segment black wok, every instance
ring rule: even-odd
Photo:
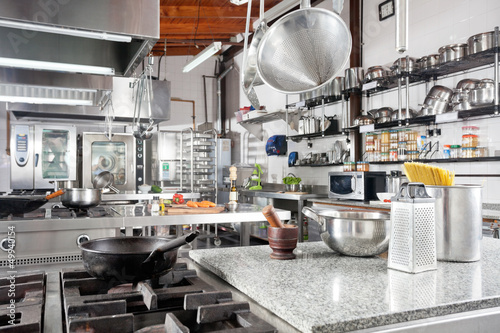
[[[83,243],[79,246],[82,251],[82,257],[85,269],[90,275],[99,279],[124,283],[136,283],[139,281],[156,278],[169,272],[175,264],[177,259],[177,251],[179,247],[192,241],[198,236],[199,232],[197,231],[173,240],[159,237],[126,237],[106,238],[96,239]]]
[[[22,214],[30,212],[39,208],[46,203],[51,199],[59,196],[64,193],[63,189],[58,191],[44,197],[42,196],[27,196],[21,195],[9,196],[0,196],[0,217],[5,217],[11,214]]]

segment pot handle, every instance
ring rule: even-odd
[[[153,250],[146,260],[142,264],[142,269],[148,269],[152,270],[154,267],[154,263],[163,256],[163,254],[167,252],[178,248],[183,245],[187,244],[191,242],[199,235],[199,231],[195,231],[191,233],[175,239]],[[148,266],[151,265],[151,267]]]
[[[303,207],[302,212],[304,215],[311,219],[316,221],[321,225],[323,226],[324,224],[324,218],[323,218],[317,214],[314,210],[309,207]]]
[[[61,189],[53,193],[46,196],[46,199],[49,200],[56,197],[63,195],[65,193],[64,189]]]

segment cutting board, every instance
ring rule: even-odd
[[[302,195],[308,194],[308,192],[284,192],[285,194],[289,194]]]
[[[221,206],[205,208],[197,207],[196,208],[192,207],[188,207],[185,205],[177,205],[179,206],[166,207],[165,210],[168,215],[172,215],[193,214],[212,214],[219,213],[223,211],[224,211],[225,207]]]

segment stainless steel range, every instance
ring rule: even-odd
[[[140,282],[134,287],[130,284],[118,285],[90,277],[82,268],[64,268],[57,272],[24,274],[16,277],[16,285],[17,291],[13,310],[8,309],[9,299],[4,292],[0,300],[0,317],[13,317],[13,322],[0,321],[0,332],[49,332],[53,333],[66,332],[118,332],[122,333],[171,332],[277,332],[276,328],[252,312],[248,302],[234,300],[231,291],[221,291],[199,277],[196,270],[188,269],[186,262],[176,263],[173,271],[160,278],[158,287],[153,288],[146,282]],[[9,277],[0,278],[0,290],[9,288]],[[58,281],[54,281],[53,276],[58,276]]]

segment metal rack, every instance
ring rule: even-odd
[[[183,191],[187,191],[199,193],[202,200],[209,200],[215,202],[217,201],[217,188],[216,184],[217,176],[217,168],[216,164],[217,158],[217,132],[214,130],[203,132],[194,131],[191,127],[181,131],[180,142],[181,149],[180,154],[181,165],[180,172],[180,186]]]

